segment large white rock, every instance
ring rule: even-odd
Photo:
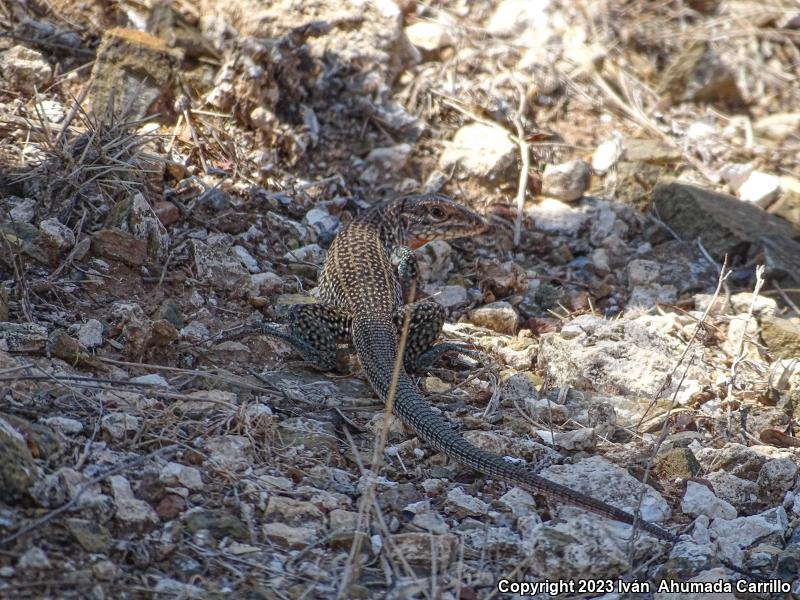
[[[737,515],[737,511],[730,503],[717,497],[707,486],[691,481],[687,482],[687,489],[681,503],[681,508],[684,513],[695,515],[705,515],[713,519],[734,519]]]
[[[439,168],[446,172],[457,166],[461,168],[465,175],[492,181],[499,179],[508,174],[510,169],[514,166],[518,152],[518,147],[510,138],[507,132],[499,127],[494,127],[480,123],[472,123],[459,129],[441,156],[439,163]]]

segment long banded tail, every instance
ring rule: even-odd
[[[429,407],[410,377],[401,369],[397,382],[394,403],[394,412],[426,443],[461,463],[483,473],[512,483],[535,494],[542,494],[567,504],[573,505],[615,520],[637,526],[659,539],[672,542],[676,541],[677,536],[655,524],[640,520],[630,513],[557,483],[532,473],[523,467],[508,462],[499,456],[476,447],[454,431],[449,421]],[[355,318],[353,326],[353,342],[363,367],[373,388],[382,400],[386,402],[397,353],[396,335],[392,321],[371,316],[364,319]]]

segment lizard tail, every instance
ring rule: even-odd
[[[396,384],[393,411],[402,420],[426,443],[461,463],[485,474],[511,482],[535,494],[542,494],[567,504],[573,505],[615,520],[636,526],[662,540],[673,542],[677,540],[677,536],[653,523],[647,522],[623,510],[535,474],[522,466],[514,464],[495,454],[481,449],[468,442],[452,428],[452,424],[427,404],[407,373],[401,367]],[[368,379],[381,400],[387,401],[397,353],[396,333],[391,319],[371,315],[357,318],[353,322],[353,343]]]

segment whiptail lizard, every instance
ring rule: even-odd
[[[380,204],[366,211],[345,226],[334,240],[328,252],[319,281],[321,303],[297,305],[290,311],[288,331],[281,333],[265,325],[264,332],[287,339],[304,358],[322,370],[334,369],[337,361],[337,342],[351,341],[372,388],[383,402],[387,402],[398,351],[398,330],[409,310],[409,329],[404,357],[406,367],[429,363],[450,347],[446,344],[435,344],[444,322],[444,308],[432,302],[404,304],[404,299],[418,272],[412,250],[431,240],[443,240],[476,235],[486,231],[486,224],[477,214],[441,195],[430,194],[407,196]],[[396,384],[393,410],[424,442],[458,462],[526,489],[625,523],[633,524],[662,540],[675,541],[676,536],[655,524],[639,520],[623,510],[544,478],[467,442],[446,419],[429,406],[406,371],[401,367]]]

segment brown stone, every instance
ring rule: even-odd
[[[97,255],[135,267],[143,265],[147,257],[147,245],[145,241],[137,239],[127,232],[116,228],[102,229],[92,236],[92,248]]]

